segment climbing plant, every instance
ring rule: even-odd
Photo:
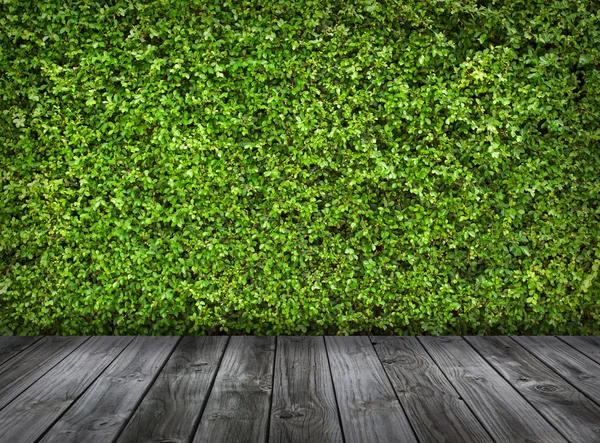
[[[3,0],[0,13],[0,334],[134,334],[587,334],[600,332],[600,123],[600,5],[597,1],[353,0],[42,1]]]

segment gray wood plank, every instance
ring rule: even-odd
[[[559,339],[565,342],[596,362],[600,363],[600,336],[558,336]]]
[[[247,336],[235,336],[231,337],[193,441],[197,443],[204,442],[212,443],[245,441],[250,442],[265,442],[267,437],[272,387],[273,367],[276,342],[275,337]]]
[[[578,389],[585,395],[600,406],[600,365],[562,341],[555,337],[551,336],[516,336],[511,338],[524,347],[562,377]]]
[[[442,337],[425,336],[418,338],[440,368],[490,435],[497,441],[505,443],[520,442],[535,443],[567,442],[564,438],[504,379],[460,336]]]
[[[276,353],[269,439],[271,443],[287,442],[310,443],[343,442],[338,411],[323,337],[290,337],[282,336],[277,339],[277,349]]]
[[[364,336],[327,336],[325,338],[333,381],[339,407],[344,436],[347,443],[370,442],[418,442],[409,422],[368,337]]]
[[[448,442],[494,442],[438,367],[415,337],[373,336],[371,340],[415,432],[421,443],[432,442],[441,443]]]
[[[31,337],[27,336],[0,336],[0,366],[2,365],[20,352],[24,350],[38,341],[43,338],[40,336]]]
[[[10,403],[10,402],[88,339],[87,337],[52,336],[47,336],[17,355],[0,368],[0,410]]]
[[[522,347],[508,337],[464,337],[468,342],[526,399],[569,441],[580,443],[597,443],[600,439],[600,408]]]
[[[225,336],[212,336],[210,337],[184,337],[133,415],[118,439],[117,443],[152,442],[187,442],[191,441],[210,391],[229,338]]]
[[[14,443],[30,443],[36,441],[77,399],[121,352],[132,341],[131,337],[92,337],[75,350],[14,400],[0,412],[0,441]]]
[[[169,336],[139,336],[121,353],[90,387],[44,436],[40,443],[58,442],[65,443],[110,443],[117,437],[166,362],[179,341],[181,337]]]

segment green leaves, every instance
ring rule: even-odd
[[[84,3],[9,1],[3,4],[0,19],[0,96],[0,332],[18,334],[164,334],[179,333],[330,334],[375,333],[420,334],[598,333],[600,288],[598,241],[600,237],[598,121],[599,18],[594,4],[565,1],[551,5],[519,2],[491,3],[483,8],[476,2],[371,1],[337,2],[304,0],[280,2],[118,2],[93,9]]]

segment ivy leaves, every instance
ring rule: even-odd
[[[5,75],[0,79],[0,182],[0,332],[20,334],[85,334],[254,333],[258,334],[333,333],[595,333],[600,319],[597,272],[599,227],[598,74],[599,23],[593,5],[566,1],[538,8],[535,3],[481,4],[474,2],[373,1],[199,2],[115,2],[110,5],[10,0],[1,6],[0,64]]]

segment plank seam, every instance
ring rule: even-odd
[[[265,438],[265,443],[269,443],[270,431],[271,421],[272,407],[274,395],[273,396],[274,390],[274,381],[275,371],[277,356],[277,352],[279,337],[275,337],[275,346],[273,356],[272,376],[271,383],[271,389],[270,398],[269,411],[267,417],[267,421],[266,430],[267,430]]]
[[[594,361],[594,363],[600,364],[600,362],[589,356],[568,342],[560,338],[560,336],[553,336],[570,347],[576,351],[580,354],[593,361]]]
[[[477,354],[481,356],[484,360],[501,378],[505,380],[514,391],[533,408],[544,421],[545,421],[562,436],[569,442],[576,443],[578,442],[573,442],[550,421],[541,411],[537,409],[533,403],[532,403],[516,389],[510,381],[505,377],[486,359],[484,355],[477,350],[468,340],[464,340]],[[517,341],[510,339],[514,342]],[[532,357],[536,358],[533,354]],[[527,351],[530,355],[529,351]]]
[[[57,417],[35,441],[34,443],[40,442],[45,436],[53,427],[77,402],[93,385],[108,369],[113,363],[131,344],[134,340],[133,341],[133,337],[130,342],[107,364],[104,370],[100,372],[98,376],[91,382],[89,384],[86,389],[84,389],[68,407]],[[88,337],[89,338],[82,343],[82,345],[92,338]]]
[[[137,401],[135,405],[131,410],[129,417],[122,423],[121,427],[115,435],[114,440],[113,438],[112,443],[116,442],[125,429],[127,425],[131,420],[142,402],[164,369],[166,365],[181,342],[183,338],[180,336],[167,357],[153,378],[152,382],[148,384],[147,388]]]
[[[450,378],[449,378],[433,356],[421,342],[418,336],[416,336],[418,344],[423,348],[425,352],[434,363],[440,372],[453,388],[468,409],[471,413],[474,419],[480,424],[482,428],[487,434],[490,438],[490,440],[496,443],[502,443],[494,438],[491,431],[485,425],[474,412],[466,399],[462,395]],[[463,336],[458,336],[464,341],[466,341]]]
[[[326,354],[329,371],[332,386],[336,405],[336,409],[338,414],[338,421],[341,433],[343,443],[346,443],[346,437],[345,437],[343,424],[341,418],[341,413],[337,397],[336,389],[331,369],[331,365],[327,345],[327,341],[325,340],[325,336],[321,336],[323,341]]]
[[[395,388],[383,363],[378,353],[376,348],[374,348],[373,341],[373,336],[369,336],[369,341],[376,356],[378,361],[379,361],[385,375],[388,380],[388,382],[392,389],[399,403],[405,417],[412,431],[416,441],[420,443],[421,441],[418,436],[417,431],[416,433],[415,428],[411,422],[409,415],[407,414]]]
[[[35,340],[24,348],[18,351],[17,353],[10,357],[0,365],[0,371],[2,371],[4,366],[14,358],[21,354],[24,351],[28,349],[32,346],[45,338],[47,336],[42,336]]]
[[[508,337],[514,342],[520,346],[528,352],[534,358],[541,362],[545,366],[547,367],[559,377],[574,388],[577,391],[587,398],[593,403],[600,407],[600,402],[595,400],[594,398],[588,396],[585,392],[580,389],[559,373],[550,366],[543,361],[514,339],[510,336]],[[590,359],[593,363],[597,365],[597,363]],[[590,358],[584,355],[585,358]]]
[[[227,341],[224,347],[218,363],[213,375],[212,379],[203,402],[200,408],[200,412],[197,419],[192,428],[191,433],[187,441],[191,442],[194,440],[202,418],[204,414],[206,406],[210,397],[212,394],[215,382],[221,366],[223,358],[226,353],[231,340],[231,336],[227,336]]]
[[[41,378],[49,371],[55,366],[61,362],[62,360],[51,367],[43,374],[38,378],[29,384],[28,386],[21,390],[21,392],[5,405],[0,408],[0,412],[14,401],[30,387]],[[10,358],[0,366],[0,371],[2,371],[4,365],[5,365],[18,355],[25,350],[31,346],[29,346]],[[32,346],[36,343],[41,341],[45,339],[45,336],[30,345]],[[85,339],[81,344],[85,343]],[[64,358],[68,357],[69,353]],[[76,347],[72,352],[78,348]]]
[[[55,364],[48,368],[48,370],[42,374],[37,378],[31,382],[28,386],[21,390],[21,392],[5,405],[0,407],[0,411],[7,407],[21,395],[25,392],[34,384],[43,377],[55,367],[59,364],[65,359],[67,358],[74,352],[92,337],[88,337],[86,340],[82,341],[82,343],[74,348],[71,352],[66,354],[63,359],[55,363]]]

